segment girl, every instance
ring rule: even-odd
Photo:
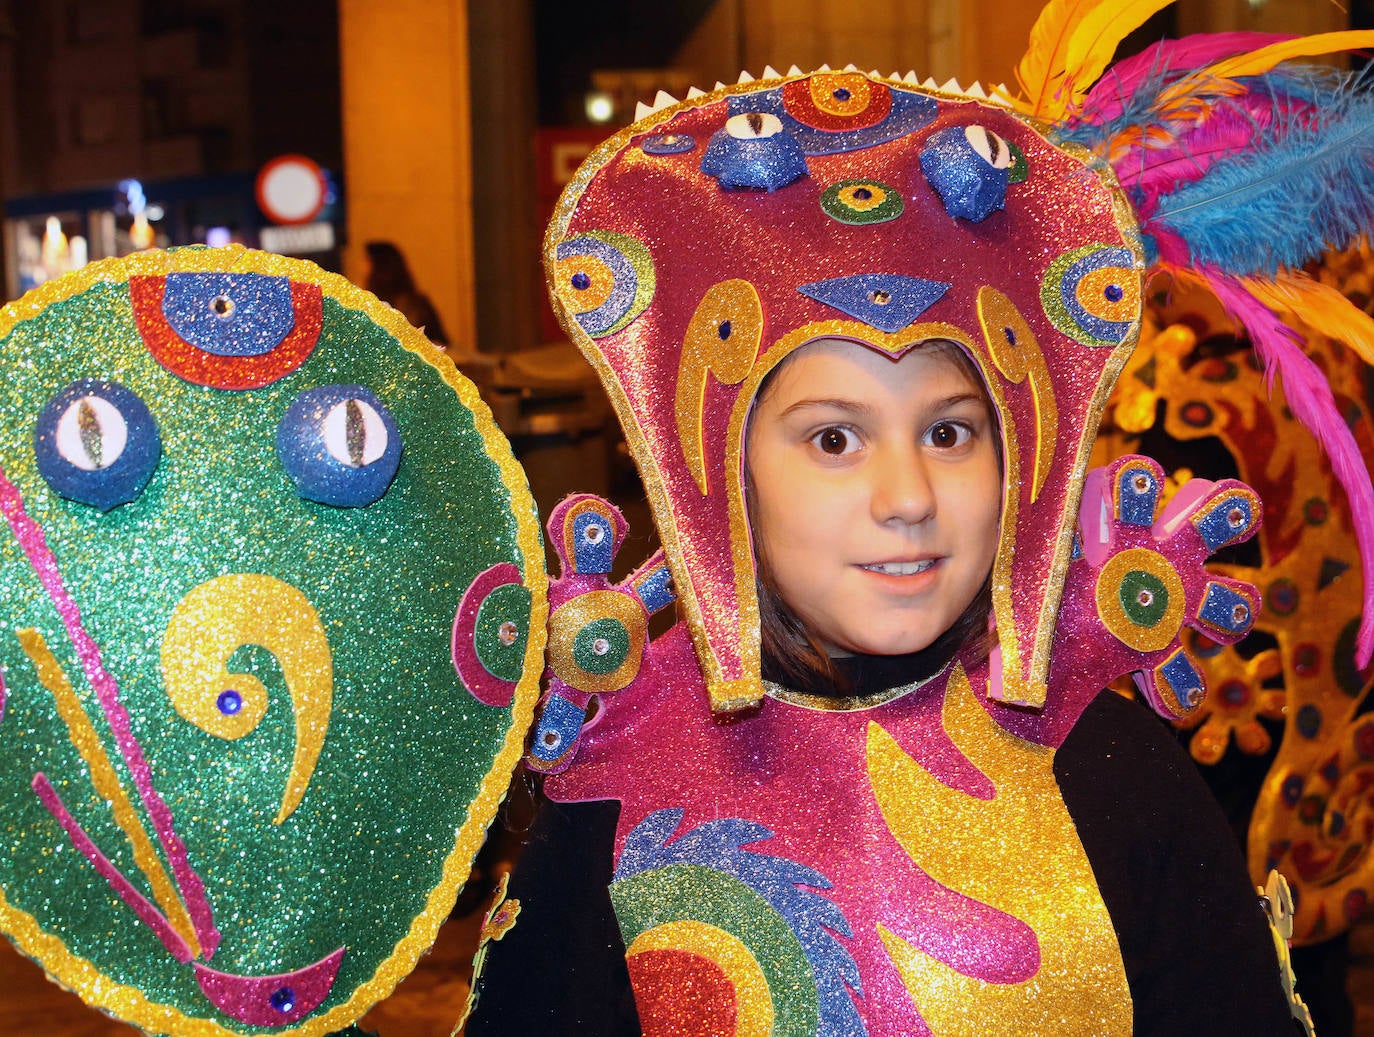
[[[1191,222],[1202,209],[1223,217],[1227,241],[1250,226],[1237,185],[1170,207],[1170,191],[1200,172],[1189,134],[1295,125],[1354,109],[1313,102],[1312,80],[1254,79],[1301,44],[1236,56],[1253,37],[1162,46],[1086,94],[1102,65],[1058,54],[1028,59],[1024,119],[982,95],[855,71],[767,74],[654,110],[592,154],[564,193],[546,240],[547,275],[565,327],[601,376],[644,479],[683,622],[650,643],[643,617],[667,600],[659,557],[617,585],[605,578],[624,523],[600,502],[574,497],[554,511],[549,530],[565,569],[550,591],[549,689],[529,755],[550,796],[498,917],[469,1033],[1148,1034],[1288,1034],[1305,1011],[1281,992],[1275,947],[1223,818],[1171,735],[1136,704],[1098,690],[1129,672],[1156,713],[1177,719],[1199,707],[1204,681],[1181,644],[1185,625],[1226,644],[1245,636],[1259,605],[1254,587],[1207,573],[1208,554],[1252,535],[1261,515],[1255,494],[1236,482],[1192,482],[1162,506],[1163,471],[1131,456],[1089,475],[1086,460],[1103,405],[1139,334],[1146,268],[1194,263],[1286,365],[1303,362],[1261,315],[1272,237],[1225,252]],[[1303,403],[1337,446],[1345,425],[1314,394]],[[1191,80],[1184,61],[1230,61]],[[1351,500],[1369,500],[1369,480],[1350,477]],[[1110,33],[1095,14],[1091,55]],[[1222,73],[1241,78],[1206,101]]]
[[[869,974],[859,953],[861,983],[815,982],[810,1016],[785,1003],[806,991],[750,988],[723,945],[746,945],[760,973],[781,972],[786,950],[710,911],[729,891],[683,888],[662,870],[693,867],[688,854],[627,875],[625,844],[614,876],[610,867],[617,817],[614,804],[549,804],[540,816],[509,890],[520,909],[514,928],[489,950],[469,1034],[559,1032],[597,1034],[746,1032],[743,1019],[807,1019],[805,1033],[919,1033],[932,1016],[949,1015],[973,1033],[1179,1033],[1206,1025],[1228,1034],[1290,1034],[1294,1025],[1282,995],[1270,936],[1226,824],[1182,750],[1139,706],[1104,692],[1053,759],[1053,775],[1073,825],[1046,824],[1057,837],[1076,828],[1088,861],[1054,862],[1064,848],[1038,837],[1004,848],[1050,916],[1065,912],[1064,926],[1037,927],[1040,971],[1072,963],[1079,976],[1060,972],[1041,983],[1009,953],[977,985],[1020,989],[1015,1015],[999,1018],[995,996],[922,1004],[924,1020],[911,1013],[901,952],[891,957],[900,976]],[[826,879],[861,884],[868,917],[911,900],[884,886],[889,856],[875,846],[871,806],[848,795],[856,769],[813,760],[804,735],[856,719],[908,737],[917,730],[936,741],[942,674],[986,671],[988,595],[1002,505],[1001,444],[996,414],[976,367],[954,341],[924,341],[896,359],[857,342],[822,338],[798,348],[763,382],[748,423],[745,458],[750,520],[760,573],[764,675],[771,695],[760,714],[731,726],[769,724],[764,738],[682,739],[681,772],[663,784],[679,796],[703,777],[714,786],[754,769],[774,795],[800,780],[811,853],[832,862]],[[744,852],[776,862],[773,849],[741,850],[725,839],[695,859],[737,877]],[[963,943],[993,957],[1026,934],[984,917],[998,937]],[[628,939],[623,934],[640,909],[635,896],[657,902],[653,924]],[[800,955],[817,978],[829,967],[844,975],[843,953]],[[697,934],[687,953],[644,936],[674,928]],[[605,768],[606,751],[591,732],[581,749],[586,769]],[[716,790],[707,828],[730,815],[736,790]],[[1207,998],[1191,996],[1202,971],[1221,981]],[[821,876],[798,871],[787,877],[825,890]],[[830,921],[831,928],[862,949],[861,934]],[[711,919],[692,931],[679,916],[694,911]],[[774,822],[745,838],[787,837]],[[1022,805],[1053,814],[1060,804],[1029,799]],[[1102,890],[1095,905],[1068,881]],[[983,832],[973,841],[1014,839],[1014,832]],[[934,951],[942,941],[928,930],[915,940]],[[662,695],[637,707],[672,712]],[[650,887],[616,895],[638,877]],[[679,844],[699,835],[679,824]]]

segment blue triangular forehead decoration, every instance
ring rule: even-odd
[[[799,286],[798,292],[832,307],[885,333],[894,333],[908,326],[948,291],[952,284],[938,281],[892,274],[871,273],[828,279]]]

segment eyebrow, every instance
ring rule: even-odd
[[[864,416],[873,414],[877,409],[861,401],[837,397],[802,398],[782,410],[781,417],[786,418],[796,412],[814,408],[828,408],[855,415]],[[970,402],[982,405],[983,399],[978,392],[970,392],[954,393],[933,402],[931,410],[940,410]]]

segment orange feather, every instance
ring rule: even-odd
[[[1314,331],[1350,347],[1368,364],[1374,365],[1374,319],[1334,288],[1299,272],[1284,272],[1273,281],[1257,279],[1244,279],[1244,287],[1268,308],[1276,312],[1289,314]]]
[[[1026,99],[1021,110],[1033,117],[1049,121],[1061,117],[1068,106],[1061,92],[1065,77],[1067,50],[1074,32],[1091,12],[1114,0],[1052,0],[1042,10],[1031,30],[1026,53],[1018,64],[1015,75]]]
[[[1170,5],[1175,0],[1114,0],[1100,5],[1084,16],[1071,33],[1065,51],[1065,71],[1071,96],[1069,103],[1076,105],[1109,64],[1122,40],[1160,10]]]
[[[1196,74],[1200,76],[1210,75],[1225,79],[1262,74],[1269,71],[1281,62],[1292,59],[1374,47],[1374,30],[1350,30],[1313,35],[1280,42],[1220,61]]]

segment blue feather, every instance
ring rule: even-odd
[[[1298,268],[1329,248],[1345,248],[1374,224],[1374,96],[1364,90],[1345,85],[1305,112],[1277,114],[1268,126],[1257,125],[1248,149],[1215,162],[1203,175],[1160,197],[1156,208],[1143,219],[1143,231],[1157,238],[1172,234],[1186,243],[1189,263],[1213,267],[1235,276],[1273,276],[1281,267]]]

